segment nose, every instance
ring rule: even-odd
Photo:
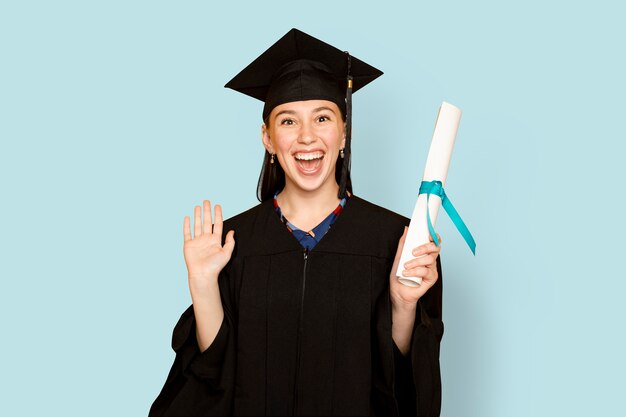
[[[308,144],[314,141],[315,139],[313,129],[310,122],[306,121],[301,124],[301,128],[299,134],[298,141],[304,144]]]

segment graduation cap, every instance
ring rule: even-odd
[[[346,144],[344,150],[344,158],[338,158],[336,176],[339,186],[339,198],[343,198],[347,190],[351,192],[350,168],[351,120],[351,95],[381,75],[381,71],[354,57],[349,54],[294,28],[286,34],[232,79],[224,86],[265,102],[262,117],[266,121],[273,108],[284,103],[307,100],[328,100],[335,103],[344,114],[346,123]],[[267,152],[257,189],[257,195],[260,201],[273,197],[273,193],[284,186],[284,171],[276,164],[270,164]]]

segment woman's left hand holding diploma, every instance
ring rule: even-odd
[[[436,261],[441,248],[431,242],[413,249],[412,254],[416,257],[405,263],[402,273],[406,277],[422,277],[422,284],[418,287],[414,287],[403,285],[395,274],[400,260],[408,229],[406,226],[404,232],[400,239],[390,278],[390,293],[392,308],[392,338],[400,351],[404,356],[409,354],[412,331],[415,322],[418,300],[434,285],[438,278],[437,266]],[[437,236],[440,242],[442,240]]]
[[[418,287],[413,287],[402,284],[395,274],[402,252],[408,229],[406,226],[404,232],[400,239],[390,278],[390,292],[391,300],[395,307],[414,307],[419,299],[434,285],[438,278],[437,265],[437,258],[440,252],[441,239],[438,234],[439,246],[435,245],[431,238],[429,243],[417,247],[413,249],[412,254],[416,257],[402,265],[402,274],[406,277],[422,277],[422,284]]]

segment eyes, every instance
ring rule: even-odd
[[[289,117],[285,117],[285,118],[280,120],[279,123],[281,125],[291,126],[296,124],[296,119]],[[326,122],[331,121],[331,120],[330,116],[326,115],[322,114],[324,115],[319,115],[313,120],[318,123],[322,123]]]

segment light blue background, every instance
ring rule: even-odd
[[[2,337],[0,356],[0,416],[144,416],[162,386],[173,359],[170,343],[172,327],[190,301],[182,252],[182,221],[204,197],[222,203],[228,217],[256,204],[255,187],[263,153],[260,141],[260,104],[221,86],[293,26],[297,27],[381,68],[386,74],[355,96],[353,176],[356,194],[405,215],[411,214],[439,103],[445,99],[464,110],[446,190],[476,238],[478,247],[475,259],[444,215],[437,228],[443,239],[445,333],[441,353],[444,416],[624,416],[623,394],[625,365],[623,240],[624,120],[625,105],[624,10],[617,1],[576,2],[554,1],[505,2],[480,0],[433,2],[118,2],[2,2],[0,9],[0,254],[0,314]]]

